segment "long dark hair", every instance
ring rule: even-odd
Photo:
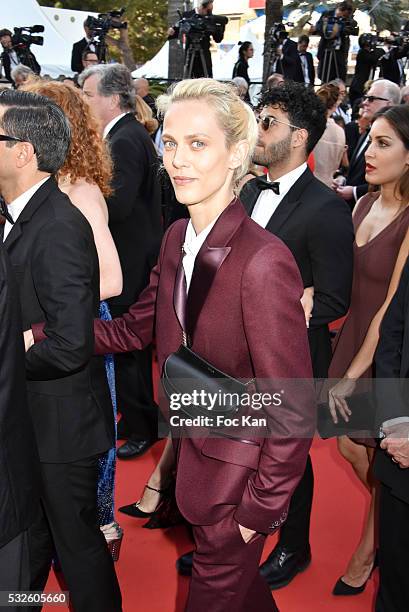
[[[390,107],[386,107],[377,112],[373,117],[372,124],[380,117],[384,118],[394,130],[408,152],[409,152],[409,105],[397,105]],[[409,165],[408,168],[397,183],[398,196],[402,198],[403,203],[409,204]]]
[[[240,45],[239,50],[239,59],[246,61],[246,58],[244,57],[244,53],[247,51],[250,46],[252,46],[252,42],[250,41],[248,41],[242,42],[240,40],[238,44]]]

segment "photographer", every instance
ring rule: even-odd
[[[214,33],[211,34],[206,31],[206,29],[202,30],[202,18],[211,17],[213,9],[213,0],[196,0],[196,9],[182,13],[182,19],[187,20],[192,24],[196,19],[198,23],[198,29],[203,32],[200,39],[200,48],[204,58],[205,66],[202,65],[201,56],[196,54],[191,71],[190,78],[213,77],[212,68],[212,63],[210,49],[210,36],[212,36],[214,41],[218,43],[223,40],[224,34],[225,24],[221,24],[217,23]],[[180,22],[168,29],[168,40],[174,39],[179,37],[180,27]],[[185,69],[189,56],[189,51],[192,44],[192,38],[189,32],[186,35],[185,62]]]
[[[84,70],[83,55],[85,51],[89,51],[98,55],[99,46],[98,42],[94,41],[92,31],[90,27],[92,18],[87,17],[83,25],[85,33],[85,37],[73,44],[71,62],[71,69],[73,72],[80,73]]]
[[[1,61],[3,66],[6,79],[14,85],[14,83],[11,74],[12,69],[21,64],[28,66],[32,69],[35,74],[40,74],[41,68],[34,55],[29,49],[28,47],[21,44],[17,44],[10,30],[6,29],[2,29],[0,32],[0,42],[4,52],[1,55]]]
[[[324,12],[316,24],[311,30],[311,34],[317,34],[321,36],[318,48],[317,56],[319,61],[318,72],[318,76],[323,83],[328,82],[336,78],[340,78],[345,82],[347,71],[347,60],[350,41],[349,36],[358,34],[358,27],[356,22],[353,18],[353,6],[348,2],[342,2],[333,10]]]
[[[288,33],[283,23],[275,23],[272,29],[271,40],[272,49],[271,54],[270,68],[269,72],[270,74],[275,73],[283,74],[284,77],[288,79],[294,80],[294,75],[298,58],[297,44],[288,37]]]
[[[404,73],[402,59],[407,57],[409,53],[409,46],[403,37],[397,36],[392,36],[385,41],[384,53],[380,59],[380,77],[389,80],[399,85],[404,84]]]
[[[365,84],[371,77],[371,71],[373,80],[373,74],[384,51],[376,46],[377,41],[377,37],[366,32],[359,37],[358,42],[360,48],[357,55],[355,73],[350,87],[349,98],[352,107],[355,101],[356,100],[363,97]]]

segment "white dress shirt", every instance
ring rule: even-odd
[[[195,231],[191,220],[190,219],[186,229],[184,245],[182,247],[185,254],[182,263],[184,269],[187,289],[187,293],[188,293],[194,268],[196,257],[208,235],[218,219],[220,215],[219,215],[197,235]]]
[[[275,194],[271,189],[266,189],[261,192],[254,207],[251,217],[254,221],[264,228],[266,227],[270,219],[276,210],[282,200],[291,188],[304,172],[307,168],[307,165],[304,161],[304,163],[285,175],[275,180],[275,182],[279,182],[279,194]],[[267,181],[271,183],[269,176],[267,175]]]
[[[108,134],[117,122],[128,113],[126,112],[125,112],[121,114],[112,119],[105,127],[103,131],[103,139],[105,139],[106,138]]]
[[[303,73],[305,86],[306,85],[307,87],[310,83],[310,82],[307,57],[305,53],[299,53],[299,56]]]
[[[36,192],[50,177],[48,176],[41,180],[19,196],[6,207],[11,216],[14,222],[16,222],[21,213],[32,197]],[[3,243],[14,226],[10,222],[6,220],[4,227]]]

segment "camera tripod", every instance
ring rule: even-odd
[[[326,48],[324,51],[324,55],[322,63],[321,80],[322,83],[328,83],[331,79],[332,69],[335,68],[336,78],[340,78],[338,64],[336,54],[336,50],[333,48]]]
[[[203,50],[201,46],[201,38],[193,38],[190,43],[186,53],[185,64],[184,62],[183,78],[186,79],[194,78],[197,75],[194,75],[194,69],[196,60],[200,61],[203,72],[201,76],[205,77],[209,77],[209,73],[204,54]]]

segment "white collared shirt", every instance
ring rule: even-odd
[[[21,213],[32,197],[36,192],[50,177],[48,176],[41,180],[19,196],[7,206],[7,209],[13,219],[14,222],[16,222]],[[14,226],[10,222],[6,220],[4,227],[3,243]]]
[[[127,114],[129,113],[125,112],[121,114],[112,119],[105,127],[103,131],[103,139],[105,139],[111,130],[118,121]]]
[[[280,192],[279,194],[275,194],[271,189],[266,189],[261,192],[254,207],[251,217],[254,221],[264,228],[266,227],[270,219],[276,210],[282,200],[291,188],[308,167],[305,161],[304,163],[285,175],[277,179],[280,184],[279,188]],[[267,175],[266,179],[270,182],[269,176]]]
[[[185,254],[182,261],[185,274],[186,284],[188,293],[193,273],[196,257],[200,250],[204,242],[218,219],[220,215],[219,215],[197,235],[195,231],[191,220],[190,219],[186,229],[184,245],[182,247]]]
[[[305,86],[310,84],[310,82],[307,57],[305,53],[299,53],[299,56],[303,73]]]

